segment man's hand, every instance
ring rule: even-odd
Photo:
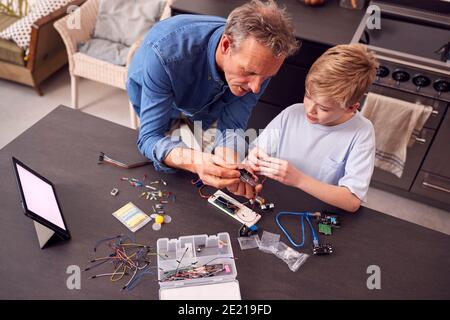
[[[227,164],[235,164],[239,168],[244,168],[248,171],[257,179],[250,167],[247,165],[240,163],[238,153],[234,150],[229,148],[223,147],[217,147],[215,150],[215,154],[219,157],[225,160]],[[239,196],[243,196],[249,199],[254,199],[255,193],[259,193],[262,189],[262,185],[258,184],[255,188],[244,182],[240,180],[235,184],[228,186],[227,189],[234,194]]]
[[[307,5],[313,6],[320,5],[324,4],[325,0],[304,0],[304,3]]]
[[[257,184],[256,187],[252,187],[252,186],[242,181],[240,181],[240,182],[234,185],[229,186],[227,189],[234,194],[239,196],[243,196],[249,199],[252,199],[256,196],[254,195],[260,193],[262,189],[262,184]],[[244,163],[239,166],[239,168],[244,168],[250,173],[251,173],[256,180],[258,180],[258,178],[254,173],[250,166]]]
[[[184,148],[174,148],[167,156],[163,162],[168,166],[174,168],[183,169],[198,174],[203,183],[220,189],[239,183],[240,179],[240,173],[237,169],[237,164],[228,164],[220,157],[211,154]]]
[[[220,189],[234,185],[240,182],[240,173],[237,169],[237,165],[233,164],[228,164],[220,157],[211,154],[203,153],[203,159],[202,163],[198,164],[194,164],[195,171],[204,184],[212,186]]]
[[[258,148],[253,148],[249,154],[248,159],[248,163],[255,173],[258,173],[280,182],[286,185],[297,187],[302,178],[303,173],[297,169],[287,161],[269,156],[265,152]]]

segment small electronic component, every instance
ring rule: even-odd
[[[331,244],[318,244],[318,243],[313,245],[312,250],[314,255],[329,255],[333,253],[333,248]]]
[[[265,204],[265,199],[260,196],[256,196],[255,199],[256,202],[261,205]]]
[[[270,210],[274,208],[276,206],[272,203],[267,203],[269,204],[264,204],[260,205],[261,210]]]
[[[330,225],[326,224],[319,223],[318,225],[319,229],[319,232],[325,235],[331,235],[332,233],[332,227]]]
[[[238,209],[238,207],[230,201],[222,196],[218,196],[214,201],[215,203],[230,214],[234,215]]]
[[[264,205],[266,201],[265,200],[265,199],[260,196],[256,196],[255,198],[249,200],[250,204],[258,203],[260,206]]]
[[[318,223],[321,224],[328,225],[334,228],[339,228],[341,225],[339,218],[337,215],[334,215],[326,213],[321,213],[319,217],[318,218]]]
[[[250,227],[257,223],[261,217],[261,215],[255,212],[241,203],[231,197],[222,191],[218,190],[213,195],[208,198],[208,201],[219,209],[248,227]]]
[[[257,183],[258,185],[257,179],[254,177],[255,176],[245,169],[239,169],[240,173],[240,180],[248,184],[253,187],[256,187]]]
[[[116,196],[118,194],[119,190],[117,188],[113,188],[110,193],[112,196]]]
[[[247,227],[246,225],[242,225],[242,226],[239,231],[240,238],[241,237],[248,237],[257,234],[257,231],[258,229],[256,225],[250,226],[252,227]]]

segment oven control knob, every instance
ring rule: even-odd
[[[421,87],[427,87],[429,84],[430,86],[431,81],[428,77],[421,74],[416,74],[412,79],[412,81],[416,87],[420,88]]]
[[[440,93],[447,92],[450,90],[450,84],[448,81],[441,79],[437,79],[433,84],[433,88]]]
[[[397,84],[401,82],[405,82],[409,80],[410,76],[407,72],[399,69],[396,69],[392,74],[392,78],[397,81]]]
[[[380,66],[377,70],[377,73],[376,74],[377,78],[383,78],[388,76],[390,72],[388,68],[384,66]]]

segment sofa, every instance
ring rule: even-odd
[[[85,0],[75,0],[65,6],[36,21],[32,28],[30,45],[29,46],[28,55],[26,55],[23,49],[10,40],[0,39],[0,79],[5,79],[33,87],[39,96],[43,95],[40,85],[45,80],[57,71],[67,63],[67,55],[66,48],[59,34],[54,28],[53,23],[67,14],[67,7],[74,5],[80,6]],[[21,18],[8,15],[4,13],[0,13],[0,30],[3,30]]]

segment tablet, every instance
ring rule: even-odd
[[[70,233],[68,229],[61,210],[61,207],[57,198],[54,186],[51,182],[27,166],[17,159],[13,157],[12,160],[15,174],[21,198],[22,205],[25,215],[46,227],[52,230],[59,236],[64,239],[70,239]]]

